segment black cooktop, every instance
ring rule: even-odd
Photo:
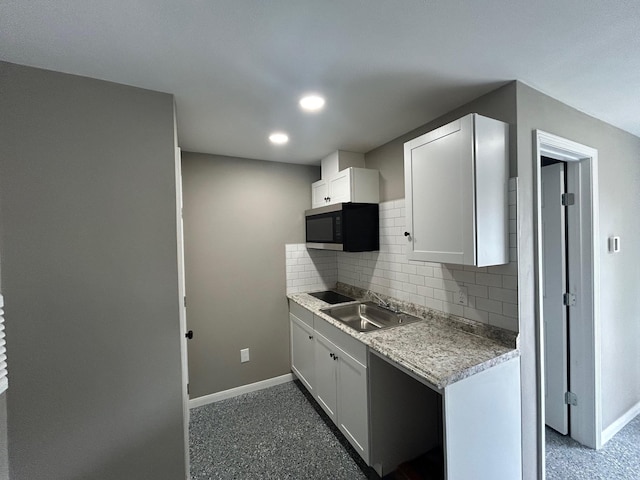
[[[336,292],[332,291],[322,291],[318,292],[310,293],[308,294],[323,301],[330,304],[334,304],[346,302],[353,301],[354,299]]]

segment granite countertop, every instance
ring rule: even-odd
[[[405,368],[438,389],[442,389],[451,384],[520,355],[518,350],[495,340],[462,330],[446,319],[429,316],[418,322],[383,330],[364,333],[357,332],[319,310],[332,306],[305,293],[287,295],[290,300],[311,311],[336,327],[365,344],[374,351]]]

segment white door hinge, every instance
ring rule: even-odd
[[[579,405],[578,404],[578,400],[577,395],[571,392],[565,392],[565,404],[575,406]]]
[[[563,193],[561,197],[561,202],[563,206],[570,206],[575,204],[575,194],[573,193]]]
[[[577,300],[576,295],[572,293],[567,293],[563,294],[563,305],[568,306],[576,306]]]
[[[187,303],[186,296],[183,296],[183,303],[185,308],[187,307]]]

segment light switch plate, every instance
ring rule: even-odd
[[[611,236],[613,237],[609,237],[609,252],[612,253],[616,253],[620,252],[620,237],[618,236]]]

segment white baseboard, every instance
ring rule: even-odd
[[[260,390],[292,381],[294,379],[293,374],[287,374],[246,385],[204,396],[195,398],[189,400],[189,409],[202,406],[238,396],[247,393]]]
[[[640,402],[638,402],[624,414],[615,421],[609,426],[603,430],[601,438],[603,446],[621,430],[632,420],[640,413]]]

